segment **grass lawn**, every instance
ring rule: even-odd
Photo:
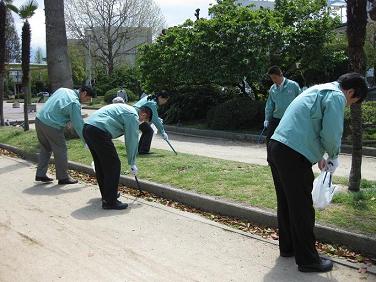
[[[269,167],[242,163],[180,153],[176,157],[172,152],[153,149],[154,154],[137,157],[137,163],[139,170],[139,178],[173,186],[177,188],[193,191],[202,194],[220,197],[228,200],[266,209],[276,210],[276,200],[273,183]],[[375,237],[376,231],[376,182],[362,180],[362,190],[357,193],[343,193],[335,195],[333,202],[328,209],[316,212],[316,218],[320,223],[370,235]],[[6,143],[20,148],[29,152],[37,152],[37,141],[34,130],[24,133],[21,129],[13,128],[0,128],[0,143]],[[82,143],[78,140],[67,141],[70,160],[90,165],[92,159],[89,151],[84,149]],[[126,160],[126,154],[123,142],[115,142],[122,164],[122,174],[129,174],[129,167]],[[333,182],[346,185],[347,179],[340,177],[335,177]]]

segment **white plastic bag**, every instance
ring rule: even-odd
[[[318,209],[323,209],[329,205],[333,197],[334,193],[336,187],[332,185],[332,177],[331,173],[326,171],[322,171],[320,175],[314,180],[312,194],[313,206]]]

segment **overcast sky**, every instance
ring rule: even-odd
[[[156,4],[160,7],[165,18],[167,26],[174,26],[182,23],[189,18],[194,19],[195,9],[200,8],[200,13],[201,17],[207,17],[209,5],[211,3],[216,3],[216,0],[154,0]],[[31,43],[32,51],[35,51],[39,47],[41,47],[45,55],[45,25],[44,4],[44,0],[37,0],[39,7],[34,16],[29,21],[31,26],[32,36]],[[12,13],[15,20],[16,27],[19,35],[21,37],[22,22],[16,14]],[[27,0],[14,0],[13,4],[18,7],[25,3]]]

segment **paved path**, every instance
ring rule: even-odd
[[[23,113],[23,103],[20,103],[20,107],[18,108],[13,108],[11,103],[4,102],[4,109],[3,107],[4,113],[4,120],[6,121],[8,120],[9,122],[16,121],[22,121],[24,120]],[[28,114],[29,120],[33,120],[35,119],[36,113],[34,112],[32,112]],[[37,104],[37,110],[41,108],[44,105],[42,104]]]
[[[0,156],[0,180],[1,186],[0,209],[0,281],[171,281],[308,281],[358,281],[365,278],[369,281],[376,281],[375,276],[369,274],[361,275],[354,269],[336,264],[332,272],[324,274],[305,274],[298,272],[293,259],[279,258],[277,246],[257,238],[245,235],[196,215],[140,200],[134,203],[131,198],[121,198],[131,205],[126,211],[105,211],[100,208],[99,192],[97,187],[80,183],[75,185],[59,186],[55,182],[47,185],[35,184],[33,180],[35,173],[35,166],[27,161]]]

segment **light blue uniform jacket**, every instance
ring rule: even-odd
[[[337,82],[313,86],[306,90],[293,101],[287,109],[282,119],[271,138],[284,144],[303,155],[312,163],[318,162],[326,152],[330,158],[336,158],[340,151],[341,140],[343,131],[344,117],[344,112],[346,104],[346,99]]]
[[[152,112],[152,118],[151,122],[155,125],[159,132],[161,134],[165,133],[165,130],[163,125],[163,121],[158,115],[158,106],[157,102],[153,99],[151,100],[147,100],[147,96],[146,96],[133,105],[135,107],[139,109],[140,108],[144,106],[150,108]]]
[[[278,86],[275,84],[272,85],[269,91],[269,95],[266,103],[265,110],[265,120],[270,121],[272,117],[276,118],[281,119],[286,110],[289,105],[301,92],[299,85],[294,81],[285,78],[281,86]]]
[[[124,139],[128,161],[128,165],[134,165],[136,160],[136,156],[138,151],[138,142],[139,122],[139,118],[137,110],[131,106],[125,104],[118,103],[105,106],[101,108],[92,114],[86,122],[86,123],[96,127],[110,134],[111,134],[112,138],[117,138],[124,135]]]
[[[66,88],[60,88],[55,91],[43,106],[43,108],[37,113],[36,117],[43,123],[48,126],[58,129],[63,129],[70,120],[74,128],[80,138],[84,141],[82,134],[82,131],[84,122],[81,115],[81,105],[79,99],[79,94],[77,91]]]

